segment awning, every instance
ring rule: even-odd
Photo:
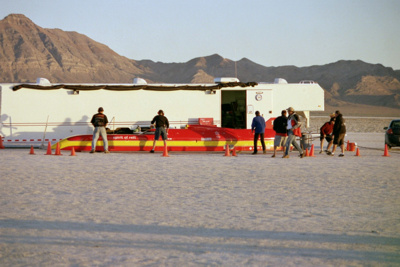
[[[258,84],[255,82],[241,83],[243,82],[235,82],[231,83],[207,84],[176,84],[144,85],[123,85],[91,84],[58,84],[47,86],[40,85],[36,84],[22,84],[16,85],[11,88],[15,91],[22,89],[48,90],[56,90],[61,89],[72,90],[87,91],[100,90],[123,91],[143,90],[160,91],[194,90],[195,91],[220,90],[221,88],[236,87],[253,87]]]

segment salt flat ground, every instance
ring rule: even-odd
[[[224,157],[222,153],[170,153],[170,157],[161,157],[161,153],[120,153],[102,154],[77,153],[76,157],[69,156],[70,152],[63,152],[63,156],[45,156],[45,150],[35,150],[36,155],[29,155],[29,149],[0,149],[0,266],[267,266],[317,266],[336,265],[359,266],[400,266],[400,149],[391,149],[389,157],[383,157],[383,133],[349,133],[347,139],[359,145],[361,157],[355,156],[355,152],[346,152],[345,158],[333,157],[319,153],[319,141],[314,141],[316,152],[315,157],[299,159],[296,152],[292,152],[289,159],[271,158],[271,153],[254,155],[242,152],[236,157]]]

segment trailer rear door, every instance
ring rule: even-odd
[[[252,89],[250,90],[246,90],[246,113],[247,129],[251,129],[252,120],[255,116],[255,111],[259,111],[266,121],[272,116],[273,110],[272,94],[273,94],[271,89],[266,89],[260,90]]]

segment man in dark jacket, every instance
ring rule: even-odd
[[[341,154],[339,154],[339,158],[344,156],[344,139],[346,132],[346,128],[345,121],[342,114],[341,114],[339,110],[338,110],[336,111],[335,112],[335,123],[333,129],[333,133],[334,137],[333,142],[333,147],[332,152],[327,152],[328,155],[334,156],[335,151],[337,146],[341,146]]]
[[[156,130],[155,133],[155,137],[153,143],[153,147],[150,153],[154,153],[156,142],[159,138],[161,136],[164,142],[164,146],[166,146],[167,139],[168,139],[167,135],[169,127],[169,123],[168,119],[164,116],[164,114],[163,110],[159,110],[158,113],[159,114],[155,116],[151,122],[151,125],[155,125]]]
[[[94,115],[93,116],[91,120],[92,125],[95,127],[93,134],[92,143],[92,148],[90,152],[90,153],[94,153],[96,149],[96,144],[100,134],[103,140],[104,152],[106,153],[110,153],[108,150],[108,144],[106,128],[108,121],[107,116],[103,113],[104,109],[101,107],[98,108],[98,113]]]
[[[275,131],[274,146],[274,152],[272,156],[272,157],[276,157],[276,151],[277,147],[282,147],[282,150],[285,151],[287,138],[287,119],[286,114],[287,114],[286,110],[282,110],[281,115],[274,120],[273,125],[273,130]]]

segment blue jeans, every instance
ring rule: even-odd
[[[288,136],[286,144],[286,150],[285,154],[288,155],[290,149],[290,145],[292,145],[299,151],[300,155],[303,154],[303,151],[299,145],[296,141],[296,137],[293,132],[292,130],[288,130]]]
[[[103,140],[104,147],[104,151],[108,151],[108,143],[106,129],[105,127],[95,127],[95,129],[93,133],[92,147],[92,151],[95,151],[96,147],[96,144],[99,137],[100,134]]]

